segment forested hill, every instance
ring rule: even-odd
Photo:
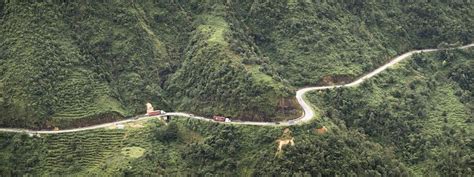
[[[393,56],[411,49],[437,46],[441,43],[470,43],[474,38],[474,3],[396,3],[390,2],[316,3],[292,1],[279,2],[265,1],[190,2],[186,1],[156,2],[125,2],[115,1],[105,2],[29,3],[1,0],[0,8],[0,127],[66,127],[81,126],[143,113],[145,102],[151,102],[159,109],[185,111],[207,116],[217,114],[245,120],[271,120],[297,117],[299,112],[293,96],[295,88],[308,85],[328,84],[348,80],[374,68]]]

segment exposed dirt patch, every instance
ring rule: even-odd
[[[324,134],[329,130],[324,126],[320,127],[322,128],[315,128],[314,131],[316,134]]]
[[[126,125],[132,128],[141,128],[145,127],[142,122],[132,122],[130,123],[129,123]]]
[[[49,122],[46,129],[51,129],[58,126],[59,130],[64,129],[77,128],[90,126],[105,123],[112,122],[120,120],[124,118],[120,113],[113,111],[108,111],[110,112],[99,113],[99,114],[77,119],[55,119]]]
[[[285,128],[281,137],[277,140],[276,139],[277,147],[276,156],[280,156],[281,155],[283,151],[283,147],[287,146],[288,145],[294,146],[295,145],[291,130],[289,128]]]

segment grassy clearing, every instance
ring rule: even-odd
[[[220,16],[210,15],[202,15],[198,17],[197,24],[198,24],[197,29],[198,32],[209,35],[208,36],[207,41],[209,44],[216,44],[224,46],[228,46],[228,43],[226,39],[227,34],[225,34],[229,31],[229,27],[228,24],[224,19],[224,18]]]
[[[247,65],[246,67],[258,83],[259,82],[260,82],[266,85],[268,85],[278,90],[282,90],[284,89],[284,85],[283,84],[276,81],[269,75],[266,74],[261,71],[261,66],[255,65]]]
[[[134,158],[138,158],[142,156],[143,156],[143,155],[145,151],[146,150],[140,147],[125,147],[121,149],[121,153],[126,156],[129,157]]]

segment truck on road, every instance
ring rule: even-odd
[[[223,116],[213,116],[213,120],[217,122],[231,122],[231,119]]]
[[[219,122],[225,122],[225,120],[226,118],[222,116],[213,116],[213,120]]]
[[[156,111],[151,111],[145,114],[147,116],[153,116],[162,115],[166,113],[165,111],[161,110],[154,110]]]

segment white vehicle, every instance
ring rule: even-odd
[[[231,122],[231,119],[229,118],[225,118],[225,122]]]
[[[119,129],[124,129],[126,127],[122,124],[116,124],[116,128]]]
[[[295,123],[294,120],[289,120],[288,123],[289,125],[293,125]]]

